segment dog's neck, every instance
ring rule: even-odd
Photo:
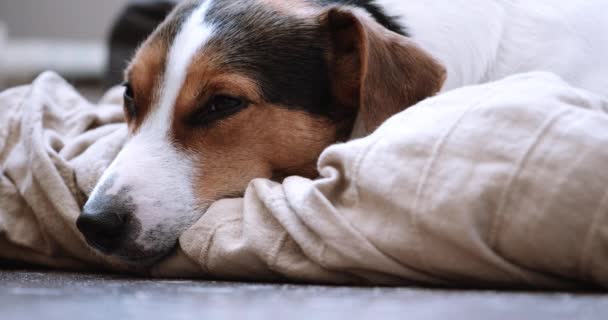
[[[420,46],[445,65],[447,72],[447,79],[442,90],[445,91],[464,86],[487,81],[494,67],[501,41],[503,30],[504,7],[495,1],[450,0],[448,5],[445,0],[407,1],[401,0],[375,0],[375,3],[407,30],[408,36]]]

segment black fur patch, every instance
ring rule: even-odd
[[[335,109],[329,107],[331,103],[329,72],[325,56],[327,47],[325,31],[315,22],[299,17],[278,13],[262,2],[254,0],[213,0],[211,8],[204,18],[205,22],[215,26],[215,33],[207,45],[219,49],[222,55],[222,67],[228,70],[244,74],[259,82],[265,99],[271,103],[278,104],[333,118]],[[406,35],[405,31],[372,0],[308,0],[320,6],[339,5],[349,5],[364,8],[381,24],[392,31]],[[163,36],[173,38],[184,20],[203,1],[199,0],[180,5],[159,32]]]
[[[315,114],[326,114],[326,107],[330,101],[328,70],[324,57],[325,49],[325,38],[319,26],[302,18],[280,14],[254,0],[214,0],[213,4],[204,20],[216,26],[215,33],[207,45],[219,49],[222,55],[223,67],[230,70],[243,73],[258,81],[267,101],[288,106],[297,106]]]
[[[374,18],[375,20],[386,28],[392,31],[400,34],[404,36],[408,36],[408,34],[404,27],[396,22],[396,17],[388,15],[381,7],[376,4],[374,0],[314,0],[323,5],[347,5],[359,7],[364,9],[370,13]]]

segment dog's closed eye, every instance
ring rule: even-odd
[[[190,125],[198,127],[207,127],[211,125],[215,122],[233,115],[249,106],[250,102],[243,98],[226,95],[216,95],[211,97],[208,101],[191,116],[189,120]]]

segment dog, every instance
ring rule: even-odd
[[[436,94],[456,88],[497,80],[512,74],[538,70],[552,71],[576,86],[604,94],[608,91],[608,35],[608,0],[482,0],[201,0],[181,3],[139,48],[126,72],[124,107],[130,135],[128,142],[100,179],[77,221],[77,226],[90,246],[102,253],[134,265],[151,264],[169,253],[182,232],[194,224],[217,199],[241,196],[251,180],[257,178],[279,179],[292,175],[315,178],[317,157],[329,145],[369,134],[390,116]]]

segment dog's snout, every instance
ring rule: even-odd
[[[124,234],[126,231],[126,217],[122,214],[116,211],[112,210],[97,211],[89,210],[85,207],[84,211],[78,218],[76,223],[77,227],[90,245],[104,253],[110,253],[116,250],[119,246]]]

